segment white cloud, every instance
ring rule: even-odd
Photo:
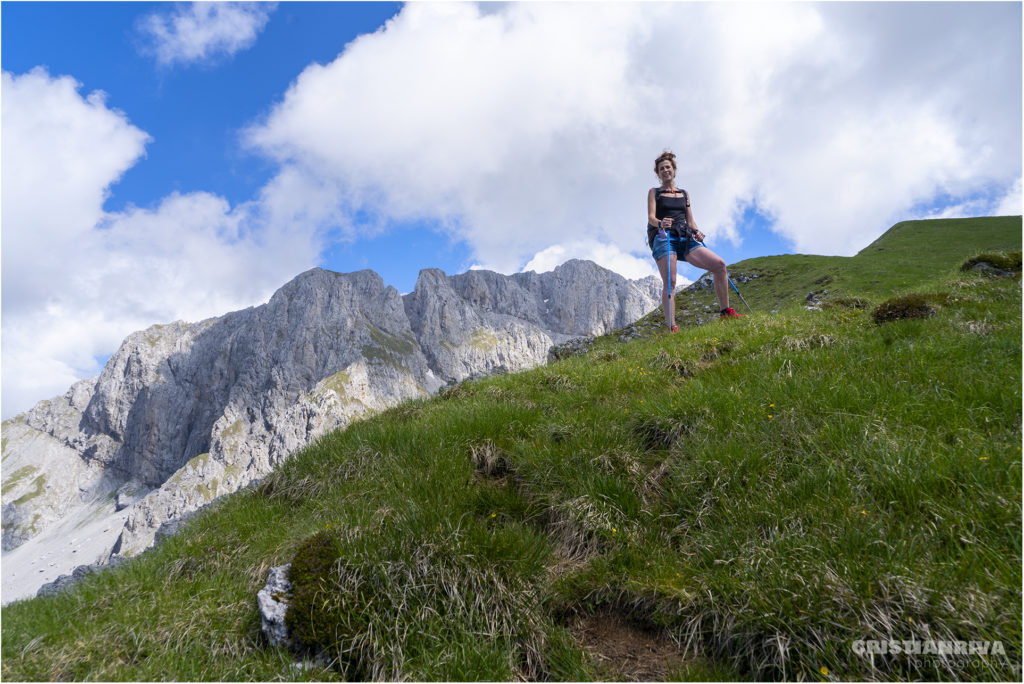
[[[144,40],[143,52],[155,56],[159,64],[165,66],[196,63],[219,57],[230,56],[252,46],[276,7],[276,3],[222,2],[191,2],[177,5],[172,12],[157,12],[147,15],[140,20],[137,28]]]
[[[482,9],[471,4],[411,3],[378,32],[355,39],[333,63],[308,66],[263,122],[249,130],[248,142],[281,163],[290,199],[300,194],[323,204],[312,213],[339,217],[361,208],[396,220],[418,218],[446,221],[451,233],[471,245],[474,261],[508,273],[530,262],[547,264],[558,247],[590,240],[641,260],[650,257],[643,241],[646,190],[655,183],[652,161],[665,146],[678,153],[680,184],[692,193],[696,221],[712,240],[741,241],[735,222],[738,209],[754,201],[776,219],[775,229],[801,251],[852,255],[915,207],[940,196],[965,197],[1020,177],[1020,8],[1009,4],[708,4],[569,4],[515,3]],[[309,192],[299,192],[297,180],[316,179]]]
[[[37,69],[20,77],[3,72],[2,115],[3,306],[2,310],[3,418],[30,407],[37,400],[64,392],[76,380],[99,373],[95,357],[110,354],[130,332],[173,319],[197,320],[262,302],[284,281],[316,263],[321,246],[318,235],[304,223],[278,226],[258,202],[232,207],[225,199],[205,193],[171,194],[154,208],[131,207],[120,213],[105,213],[101,207],[111,185],[143,155],[148,136],[104,103],[102,93],[80,96],[78,82]]]
[[[1018,216],[1022,214],[1022,192],[1024,192],[1024,188],[1022,188],[1022,178],[1019,176],[993,211],[992,214],[996,216]]]
[[[61,278],[64,264],[52,259],[39,263],[18,257],[41,253],[72,242],[89,231],[102,215],[102,206],[108,187],[142,156],[150,136],[130,124],[122,113],[106,108],[104,93],[96,91],[84,99],[76,92],[81,85],[69,77],[51,78],[45,70],[38,68],[18,78],[6,72],[2,73],[2,188],[4,315],[21,302],[33,309],[40,303],[36,294],[45,290],[48,283]]]
[[[172,194],[156,206],[106,214],[101,207],[111,185],[143,156],[148,137],[95,93],[82,97],[76,82],[37,71],[21,76],[3,75],[3,410],[5,417],[95,371],[93,358],[112,350],[127,333],[158,321],[192,320],[256,303],[296,272],[315,264],[326,236],[351,240],[404,220],[424,219],[470,245],[472,261],[497,271],[546,270],[570,258],[588,258],[633,278],[654,272],[645,240],[646,190],[654,184],[653,160],[665,146],[678,153],[679,183],[691,192],[697,222],[713,243],[743,240],[735,222],[740,209],[753,202],[776,219],[775,230],[805,253],[852,254],[918,207],[940,205],[936,212],[1020,213],[1021,121],[1020,5],[1012,3],[637,3],[514,3],[479,6],[462,3],[410,3],[382,29],[354,40],[332,63],[305,68],[285,95],[247,134],[248,143],[280,164],[279,172],[250,203],[234,206],[210,193]],[[245,48],[263,28],[272,5],[186,5],[148,19],[149,46],[163,65],[204,61]],[[350,217],[373,217],[372,227],[352,231]]]
[[[625,179],[622,171],[636,165],[630,130],[642,121],[642,103],[620,96],[628,87],[625,45],[642,28],[636,14],[624,6],[597,5],[589,9],[587,27],[580,26],[577,9],[570,5],[515,4],[483,16],[474,5],[412,3],[381,32],[357,38],[331,65],[307,67],[265,124],[251,130],[250,141],[281,161],[286,170],[308,169],[307,177],[336,179],[339,211],[365,206],[394,219],[449,218],[453,232],[468,240],[485,262],[507,272],[517,270],[530,255],[551,244],[551,239],[586,234],[598,237],[612,229],[618,217],[601,217],[589,206],[577,204],[584,181],[595,195],[616,192]],[[638,211],[645,186],[636,187],[632,214],[633,225],[644,222]]]
[[[547,272],[572,259],[590,260],[629,279],[645,278],[649,276],[658,276],[658,271],[653,260],[648,257],[642,258],[623,252],[617,246],[587,241],[577,241],[564,244],[553,245],[535,254],[520,271]],[[686,286],[690,281],[682,278],[679,283]]]

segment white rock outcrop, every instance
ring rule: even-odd
[[[200,322],[157,325],[129,336],[95,379],[78,382],[64,396],[45,401],[3,424],[3,496],[4,602],[23,597],[25,590],[8,585],[9,568],[24,575],[26,561],[15,552],[32,539],[39,544],[59,531],[63,545],[73,519],[110,518],[99,538],[109,547],[85,554],[103,559],[112,553],[135,555],[151,545],[158,527],[265,476],[284,458],[322,434],[409,398],[433,394],[446,384],[498,369],[513,371],[544,363],[551,346],[582,335],[600,335],[633,322],[661,304],[657,278],[629,281],[590,262],[570,261],[547,273],[523,273],[507,276],[480,270],[449,277],[435,268],[421,271],[414,292],[403,297],[371,270],[344,274],[313,268],[284,285],[266,304]],[[52,572],[71,572],[71,547]],[[57,577],[40,571],[35,588]]]
[[[270,568],[265,586],[257,593],[257,604],[261,619],[261,629],[271,646],[290,647],[292,642],[285,620],[292,595],[292,585],[289,579],[290,564]]]

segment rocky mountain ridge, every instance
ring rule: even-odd
[[[477,270],[449,277],[437,269],[422,270],[413,293],[402,296],[371,270],[345,274],[316,269],[301,274],[278,290],[266,304],[195,323],[174,322],[131,334],[111,358],[98,378],[78,382],[64,395],[44,402],[3,424],[3,502],[4,602],[18,598],[11,576],[18,573],[21,587],[29,573],[36,587],[80,564],[106,560],[111,554],[134,555],[151,545],[158,527],[265,476],[289,454],[331,430],[406,399],[432,394],[447,384],[480,373],[521,370],[544,362],[550,347],[579,336],[600,335],[633,322],[660,304],[660,283],[654,277],[632,282],[591,262],[573,260],[547,273],[502,274]],[[43,548],[51,549],[52,561],[44,567],[28,567],[44,557]]]

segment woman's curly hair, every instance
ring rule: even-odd
[[[656,174],[658,170],[658,166],[662,161],[668,159],[671,163],[673,169],[678,169],[675,160],[675,154],[670,151],[666,149],[661,155],[659,155],[655,161],[654,168]]]

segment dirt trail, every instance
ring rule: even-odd
[[[605,609],[594,614],[575,618],[569,625],[570,632],[579,640],[594,659],[599,668],[615,679],[625,681],[665,681],[683,662],[682,649],[664,633],[655,629],[636,625],[623,615]]]

